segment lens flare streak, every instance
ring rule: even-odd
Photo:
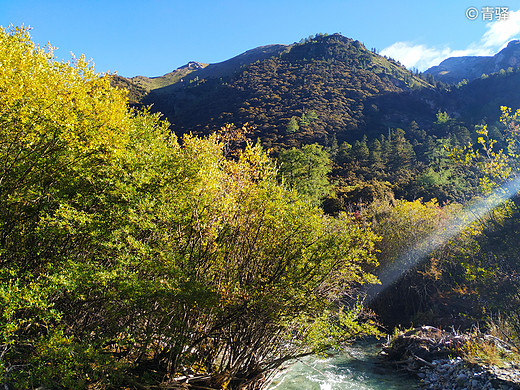
[[[459,214],[451,218],[441,227],[430,234],[419,243],[407,249],[393,262],[387,267],[379,271],[379,278],[381,284],[371,286],[368,290],[366,296],[366,301],[370,302],[379,294],[395,282],[407,271],[423,261],[435,250],[442,246],[476,221],[485,217],[491,211],[512,197],[520,191],[520,176],[496,189],[490,196],[466,208]]]

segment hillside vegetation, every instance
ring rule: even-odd
[[[429,84],[414,75],[396,62],[378,55],[366,49],[360,42],[335,34],[330,36],[319,35],[304,42],[287,47],[277,55],[237,68],[234,74],[226,77],[203,77],[192,79],[188,85],[173,85],[154,90],[142,101],[146,104],[153,103],[153,109],[163,113],[172,124],[172,129],[178,133],[193,131],[203,133],[231,122],[240,126],[246,123],[257,127],[251,138],[259,137],[267,147],[294,146],[315,142],[326,143],[334,136],[343,140],[352,132],[365,128],[368,120],[366,110],[378,110],[367,102],[373,97],[406,92],[421,88],[432,88]]]

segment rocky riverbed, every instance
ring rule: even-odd
[[[426,365],[420,368],[417,374],[423,383],[422,388],[429,390],[489,390],[493,389],[502,390],[515,390],[520,389],[520,366],[515,364],[510,364],[509,367],[500,367],[482,364],[470,364],[459,357],[454,359],[444,359],[431,361],[431,365]]]

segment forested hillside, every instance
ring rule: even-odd
[[[327,145],[334,136],[341,140],[358,136],[366,130],[369,122],[380,131],[383,124],[382,120],[374,121],[379,109],[373,98],[409,93],[417,89],[432,89],[431,85],[407,70],[395,61],[380,56],[368,50],[358,41],[336,34],[328,36],[319,35],[288,47],[279,54],[236,69],[229,77],[197,77],[182,85],[175,84],[151,91],[142,101],[146,104],[153,104],[153,109],[163,113],[172,124],[172,129],[178,133],[193,131],[203,133],[232,122],[239,126],[248,123],[256,128],[252,135],[253,140],[259,137],[266,147],[290,147],[315,142]],[[431,116],[435,114],[430,110],[425,111]],[[190,75],[194,77],[199,73],[195,72]]]
[[[461,168],[446,163],[447,148],[462,146],[477,139],[473,126],[488,123],[495,139],[503,140],[502,127],[498,122],[501,105],[520,106],[520,100],[516,91],[519,85],[517,69],[510,68],[468,83],[464,82],[451,86],[435,81],[432,76],[412,73],[393,60],[366,49],[361,43],[337,34],[331,35],[317,34],[291,46],[274,45],[252,50],[224,63],[189,70],[182,82],[177,78],[169,85],[152,89],[138,99],[139,87],[130,85],[130,99],[152,105],[152,110],[163,113],[171,124],[170,129],[178,134],[189,132],[205,134],[232,122],[239,128],[246,124],[250,140],[260,139],[265,148],[273,148],[274,155],[285,149],[316,143],[325,147],[331,158],[330,180],[338,185],[331,191],[325,208],[331,213],[349,204],[373,200],[375,195],[385,194],[410,200],[435,198],[441,202],[467,200],[476,194],[477,181],[475,175],[460,176]],[[187,67],[178,70],[186,73]]]

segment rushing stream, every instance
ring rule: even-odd
[[[377,357],[378,350],[373,342],[360,344],[348,348],[345,353],[332,357],[326,358],[308,357],[295,362],[275,377],[268,388],[270,390],[345,390],[351,389],[360,390],[410,390],[418,387],[419,381],[404,373],[396,371],[382,364]]]

